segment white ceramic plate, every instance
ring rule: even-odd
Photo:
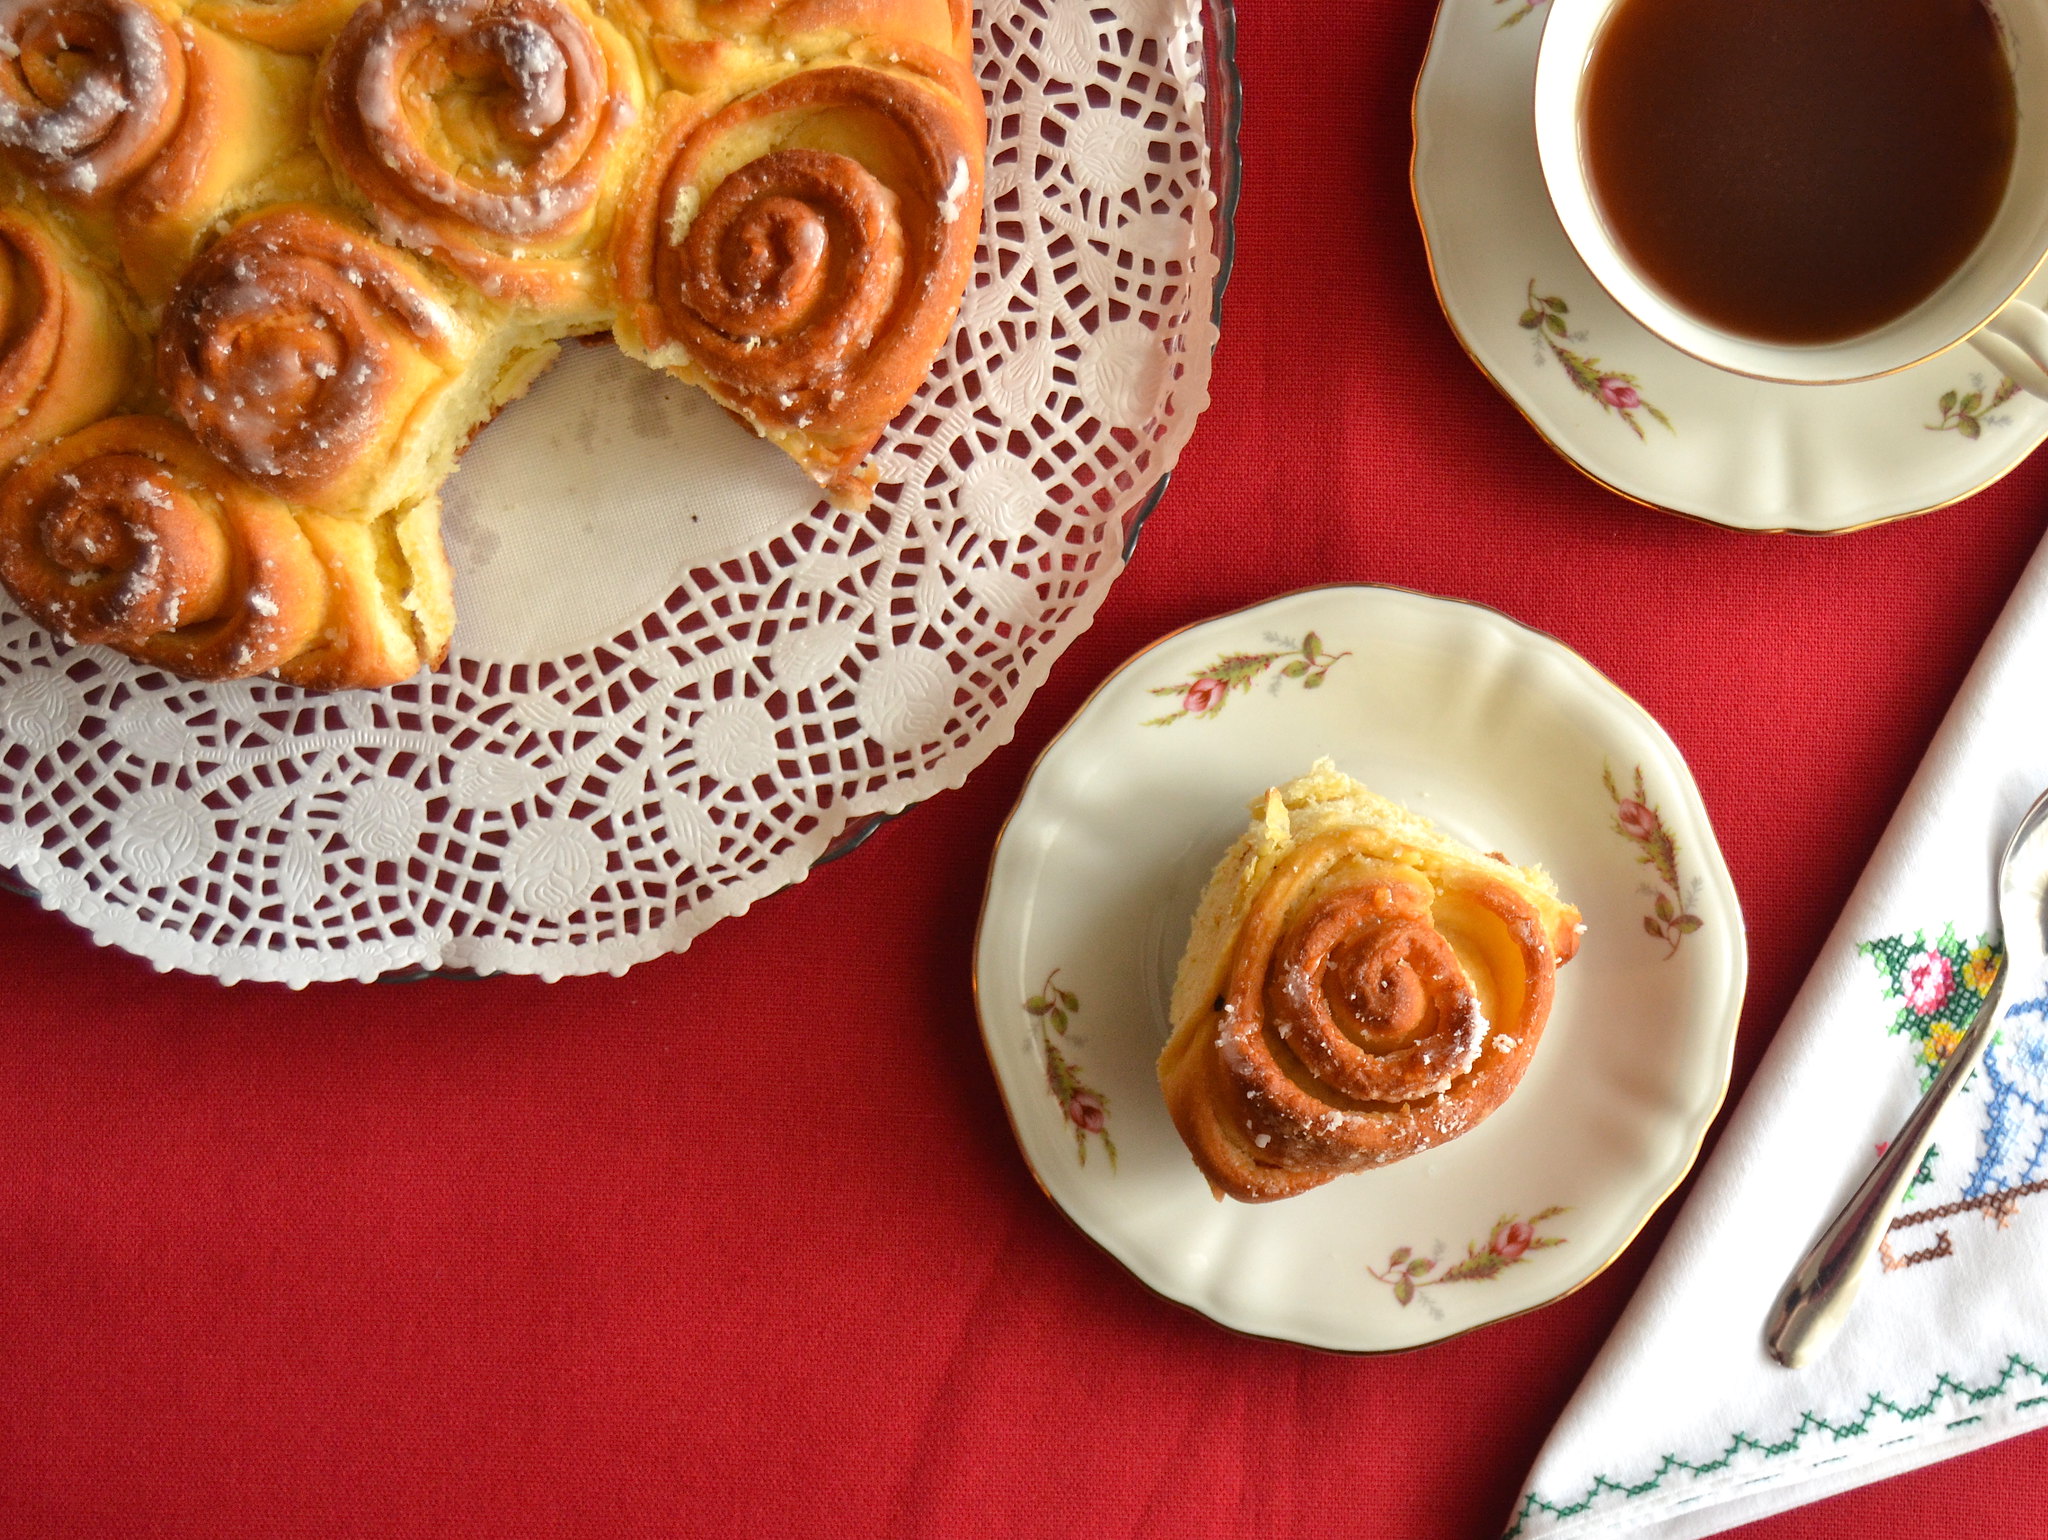
[[[1342,585],[1289,595],[1170,635],[1120,668],[1044,752],[997,845],[976,946],[976,992],[985,1041],[1024,1156],[1047,1193],[1086,1232],[1153,1289],[1236,1330],[1339,1351],[1390,1351],[1438,1340],[1559,1298],[1606,1267],[1684,1175],[1724,1094],[1748,964],[1739,905],[1687,765],[1654,720],[1566,647],[1483,607],[1384,588]],[[1258,1207],[1213,1199],[1167,1117],[1153,1068],[1167,1034],[1166,1000],[1195,902],[1217,857],[1246,824],[1248,800],[1323,756],[1477,847],[1548,867],[1589,926],[1579,956],[1562,971],[1547,1035],[1523,1084],[1497,1114],[1464,1138],[1385,1169],[1346,1177],[1297,1198]],[[1676,860],[1654,860],[1661,832]]]
[[[1605,294],[1576,255],[1547,200],[1534,143],[1532,98],[1535,55],[1546,13],[1542,0],[1443,0],[1414,99],[1413,191],[1441,304],[1464,348],[1548,442],[1594,479],[1631,498],[1733,527],[1837,532],[1946,505],[1999,480],[2048,436],[2048,403],[2017,393],[1966,346],[1881,379],[1840,386],[1773,385],[1722,373],[1658,341]],[[2025,295],[2038,304],[2048,298],[2048,277],[2037,277]]]

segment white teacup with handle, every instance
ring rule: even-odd
[[[2048,258],[2048,110],[2030,110],[2030,104],[2048,104],[2048,4],[2041,0],[1983,0],[1997,25],[2019,106],[2011,176],[2004,199],[1978,246],[1932,295],[1888,324],[1845,340],[1811,344],[1778,343],[1741,336],[1701,320],[1660,293],[1620,249],[1599,212],[1583,148],[1581,101],[1588,64],[1604,23],[1622,0],[1549,0],[1535,73],[1534,120],[1539,158],[1549,198],[1571,242],[1599,284],[1646,328],[1681,351],[1718,368],[1767,381],[1834,385],[1911,367],[1966,340],[1997,369],[2037,396],[2048,398],[2048,313],[2017,296]]]

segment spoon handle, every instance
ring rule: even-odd
[[[1787,1368],[1799,1368],[1816,1358],[1836,1334],[1854,1302],[1867,1263],[1879,1245],[1908,1184],[1919,1169],[1940,1112],[1982,1060],[1999,1018],[2006,973],[2002,967],[1973,1022],[1869,1175],[1790,1274],[1773,1307],[1765,1328],[1765,1345],[1773,1358]]]

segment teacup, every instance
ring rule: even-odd
[[[1613,237],[1598,207],[1582,142],[1582,96],[1588,65],[1604,25],[1621,0],[1549,0],[1535,73],[1534,120],[1539,158],[1549,198],[1573,246],[1601,286],[1645,327],[1668,343],[1703,362],[1734,373],[1771,381],[1825,385],[1869,378],[1912,366],[1967,340],[1995,367],[2037,396],[2048,397],[2048,313],[2017,297],[2048,258],[2048,113],[2029,112],[2029,103],[2048,102],[2048,4],[2038,0],[1986,0],[2013,76],[2019,110],[2012,167],[2005,197],[1977,247],[1931,296],[1885,325],[1845,340],[1814,344],[1775,343],[1737,335],[1703,321],[1668,298],[1639,271]]]

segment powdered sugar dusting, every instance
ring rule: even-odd
[[[125,180],[141,169],[141,157],[154,148],[153,126],[181,109],[171,78],[167,27],[153,12],[131,0],[103,0],[93,8],[98,19],[111,22],[114,44],[106,53],[70,48],[60,32],[54,42],[72,63],[61,68],[54,59],[44,61],[39,74],[70,82],[60,102],[17,90],[0,96],[0,142],[39,163],[41,175],[74,194],[87,198],[116,180]],[[31,12],[22,6],[0,31],[10,59],[22,56],[19,26]]]
[[[964,157],[955,157],[951,179],[943,193],[939,207],[939,218],[941,223],[950,225],[959,219],[964,210],[966,196],[971,184],[970,166]]]
[[[578,13],[552,0],[399,0],[387,7],[356,59],[350,93],[367,147],[390,176],[384,188],[371,187],[379,224],[391,237],[417,249],[444,252],[472,231],[519,239],[545,238],[571,224],[591,206],[611,143],[634,116],[631,99],[612,77],[609,58]],[[436,107],[406,94],[419,57],[458,39],[491,55],[503,68],[507,95],[495,119],[511,142],[501,153],[459,157],[413,118]]]

